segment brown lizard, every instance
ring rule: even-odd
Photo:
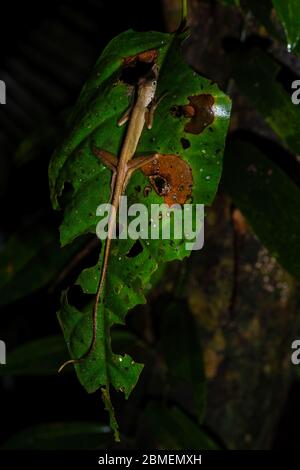
[[[137,97],[135,103],[117,123],[122,126],[125,122],[129,121],[124,141],[118,158],[114,155],[104,150],[94,147],[93,152],[106,166],[112,170],[110,201],[114,209],[110,213],[108,221],[108,227],[101,273],[97,289],[96,294],[92,317],[93,327],[93,333],[91,343],[85,354],[80,359],[71,359],[67,361],[60,367],[59,372],[68,364],[76,364],[87,358],[93,352],[97,338],[97,321],[98,305],[102,294],[107,272],[112,237],[115,231],[116,219],[121,196],[124,192],[129,181],[134,171],[157,158],[157,154],[133,158],[143,130],[145,122],[149,130],[152,128],[153,116],[158,103],[155,99],[155,95],[157,83],[158,70],[155,64],[148,75],[139,79],[137,90]]]

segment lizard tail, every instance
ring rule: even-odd
[[[58,374],[67,366],[73,364],[78,364],[90,356],[90,355],[94,350],[96,344],[97,338],[97,319],[98,307],[104,286],[106,275],[108,263],[110,248],[111,238],[107,238],[106,243],[103,264],[101,275],[98,285],[94,306],[93,308],[92,321],[93,326],[92,331],[92,339],[90,345],[88,349],[84,354],[84,355],[77,359],[71,359],[63,363],[58,370]]]

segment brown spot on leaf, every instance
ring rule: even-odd
[[[191,118],[195,116],[196,114],[196,110],[194,106],[192,105],[186,105],[184,106],[183,107],[183,113],[184,117],[189,118]]]
[[[170,206],[174,204],[183,204],[191,197],[193,182],[192,171],[189,165],[182,159],[179,156],[170,154],[158,154],[156,159],[142,167],[143,173],[148,176],[151,184],[157,193],[158,194],[164,197],[164,202]]]
[[[209,94],[201,94],[188,97],[190,103],[186,105],[176,105],[171,108],[171,114],[175,117],[184,117],[191,120],[184,127],[185,132],[195,134],[199,134],[214,121],[214,113],[213,109],[214,101],[214,97]]]
[[[214,113],[212,108],[214,103],[214,99],[212,95],[208,94],[203,94],[189,97],[190,105],[192,105],[195,111],[194,115],[191,119],[189,123],[186,124],[184,130],[187,132],[194,134],[198,134],[202,132],[208,126],[214,121]]]
[[[131,66],[135,66],[137,62],[154,63],[158,56],[158,54],[157,50],[153,49],[150,50],[144,51],[135,55],[126,57],[124,60],[124,65],[125,67],[131,65]]]

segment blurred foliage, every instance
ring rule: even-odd
[[[2,450],[13,450],[17,449],[36,450],[77,450],[100,449],[105,449],[111,443],[112,437],[109,428],[102,426],[97,423],[89,423],[81,421],[79,422],[64,422],[39,425],[23,431],[15,435],[3,444],[0,448]]]
[[[291,93],[287,91],[279,81],[279,73],[281,69],[279,64],[267,54],[256,48],[245,55],[241,53],[233,56],[233,76],[241,92],[247,97],[249,101],[259,112],[267,123],[276,134],[293,153],[300,154],[300,136],[299,132],[300,118],[300,109],[292,103],[291,97]]]
[[[68,262],[84,244],[84,240],[78,240],[68,247],[61,249],[59,242],[59,233],[50,224],[36,223],[22,229],[12,235],[6,242],[0,253],[1,257],[0,270],[0,305],[15,301],[41,288],[46,286],[59,275]]]
[[[58,369],[57,365],[63,362],[67,359],[67,348],[62,337],[60,336],[52,336],[46,338],[38,339],[24,345],[20,346],[9,354],[7,360],[7,364],[4,368],[0,368],[0,375],[13,376],[21,376],[19,375],[32,376],[49,375],[56,374]]]
[[[236,140],[228,147],[224,167],[223,180],[224,188],[236,205],[242,212],[257,235],[270,252],[296,279],[300,281],[300,259],[294,254],[298,252],[300,236],[300,226],[299,213],[294,209],[300,205],[300,189],[283,171],[252,144],[246,141]]]
[[[148,443],[149,448],[157,448],[161,450],[184,450],[186,449],[195,450],[199,449],[204,450],[215,450],[219,448],[210,437],[200,428],[185,414],[178,408],[174,407],[170,408],[153,403],[149,403],[141,419],[141,447],[143,441]]]
[[[292,52],[299,51],[300,29],[300,8],[298,0],[273,0],[273,3],[276,10],[278,16],[284,27],[286,35],[287,41],[288,50]]]
[[[197,326],[193,318],[188,312],[184,303],[178,299],[176,303],[169,305],[164,314],[161,327],[161,349],[166,361],[167,367],[167,380],[170,385],[170,390],[175,389],[180,381],[191,388],[191,402],[194,409],[199,422],[202,423],[205,414],[206,396],[206,388],[205,379],[199,334],[197,330]],[[182,403],[183,408],[186,403]],[[173,354],[176,350],[176,355]]]

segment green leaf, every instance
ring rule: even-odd
[[[196,323],[184,303],[178,300],[176,304],[172,304],[163,315],[161,342],[161,346],[168,368],[168,373],[171,379],[179,380],[188,385],[192,391],[192,399],[193,403],[188,403],[189,408],[194,406],[199,423],[203,422],[206,400],[206,387],[201,345]],[[186,405],[183,402],[182,406]]]
[[[273,256],[280,262],[283,267],[300,281],[300,261],[297,255],[300,250],[300,221],[299,217],[300,197],[300,190],[292,180],[276,165],[271,161],[253,145],[239,139],[227,146],[222,182],[225,189],[231,197],[236,205],[242,212],[257,235]]]
[[[242,93],[246,95],[251,103],[260,113],[267,123],[292,152],[300,154],[300,135],[299,131],[300,121],[300,108],[292,103],[290,94],[286,92],[282,85],[276,80],[281,67],[265,53],[258,49],[254,49],[248,54],[239,55],[233,57],[234,77]]]
[[[31,376],[50,375],[57,374],[60,364],[67,359],[67,348],[63,339],[61,336],[51,336],[27,343],[8,353],[7,364],[0,368],[0,375],[21,376],[19,375]]]
[[[0,252],[0,306],[17,300],[47,285],[64,267],[82,245],[82,240],[77,241],[71,245],[62,249],[60,248],[58,233],[48,226],[40,224],[36,224],[23,229],[11,236],[3,246]]]
[[[170,408],[155,403],[151,403],[147,407],[144,413],[140,424],[142,441],[149,443],[149,448],[155,448],[161,450],[216,450],[218,447],[203,429],[202,429],[183,412],[178,408],[174,407]]]
[[[100,424],[91,422],[60,422],[33,426],[18,433],[13,436],[1,446],[2,450],[75,450],[104,449],[111,443],[111,434],[109,428]]]
[[[50,163],[49,176],[53,207],[58,209],[63,199],[64,218],[60,229],[62,245],[87,232],[95,232],[97,221],[96,208],[109,200],[111,173],[93,154],[92,147],[96,146],[118,155],[126,127],[118,127],[117,121],[127,108],[131,99],[126,85],[120,80],[124,58],[155,48],[158,53],[157,61],[160,68],[157,93],[158,97],[165,95],[157,109],[152,130],[143,132],[136,155],[155,153],[179,155],[191,168],[193,175],[193,202],[209,204],[214,198],[220,178],[224,143],[229,121],[230,101],[212,82],[199,76],[188,67],[181,56],[181,44],[183,37],[155,32],[140,33],[127,31],[111,41],[102,54],[91,77],[84,86],[70,121],[69,135],[55,153]],[[140,240],[141,252],[133,257],[128,256],[135,240],[113,240],[105,293],[105,305],[98,308],[98,320],[97,343],[94,351],[86,361],[76,366],[76,371],[80,381],[89,393],[104,385],[107,390],[110,383],[118,390],[123,390],[127,398],[138,379],[142,366],[133,362],[129,356],[120,356],[112,353],[110,342],[110,329],[113,324],[123,324],[128,310],[146,301],[144,293],[148,288],[152,275],[162,263],[187,256],[191,253],[185,247],[185,240]],[[85,309],[80,311],[68,302],[68,295],[64,293],[59,319],[72,357],[80,358],[90,345],[92,334],[91,314],[92,304],[88,304]],[[190,119],[174,115],[174,107],[187,105],[191,95],[209,95],[213,101],[213,122],[202,129],[198,135],[183,130]],[[150,204],[163,202],[161,197],[153,191],[147,196],[143,190],[149,182],[142,172],[135,172],[127,188],[128,205],[139,202],[150,208]],[[95,294],[100,272],[98,265],[82,272],[77,282],[84,294]],[[103,260],[101,251],[99,266]],[[70,189],[66,196],[66,186]],[[187,145],[182,144],[183,137]]]
[[[272,0],[277,14],[282,23],[285,30],[287,41],[289,51],[294,51],[299,44],[300,34],[300,5],[298,0]]]

